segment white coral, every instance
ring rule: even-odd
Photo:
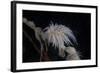
[[[50,26],[45,28],[45,32],[46,38],[48,42],[48,43],[52,43],[53,45],[54,46],[58,48],[59,49],[59,53],[61,56],[61,53],[64,57],[64,51],[66,47],[65,44],[69,45],[73,45],[73,44],[70,39],[71,39],[75,42],[77,43],[75,36],[74,36],[72,31],[67,27],[65,25],[61,25],[55,24],[54,26],[53,22],[51,25],[50,23]]]

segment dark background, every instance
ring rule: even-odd
[[[31,21],[35,21],[34,22],[36,25],[36,27],[41,27],[43,29],[49,25],[51,21],[54,23],[56,23],[64,25],[70,28],[73,32],[77,40],[78,44],[79,45],[75,46],[77,51],[79,52],[80,56],[81,59],[83,60],[87,59],[91,59],[91,35],[90,37],[91,33],[91,14],[87,13],[73,13],[69,12],[71,13],[65,12],[58,12],[42,11],[33,11],[23,10],[23,17],[24,17]],[[32,45],[24,35],[23,33],[23,62],[38,62],[39,60],[39,56],[41,55],[37,54],[37,52],[38,51],[34,50],[34,46],[33,48]],[[33,39],[34,37],[33,41],[35,41],[39,48],[40,45],[37,40],[35,40],[34,32],[28,27],[24,24],[23,25],[23,31],[26,31]],[[55,53],[58,53],[55,51],[53,52],[52,53],[52,54],[55,60],[59,60],[55,58],[58,58]]]

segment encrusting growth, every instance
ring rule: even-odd
[[[73,33],[70,28],[69,28],[64,25],[61,24],[57,25],[59,24],[54,24],[53,22],[47,27],[42,30],[40,27],[36,27],[34,23],[35,22],[29,21],[25,18],[23,18],[23,22],[29,27],[35,31],[35,36],[36,38],[40,43],[41,46],[40,51],[41,49],[40,54],[40,61],[42,61],[43,54],[44,52],[43,51],[45,48],[47,52],[49,44],[53,44],[51,45],[55,47],[53,48],[58,48],[59,52],[58,53],[60,57],[65,57],[66,54],[64,53],[67,52],[68,54],[68,55],[66,59],[67,60],[79,60],[80,59],[78,54],[74,47],[71,47],[71,45],[73,45],[72,41],[77,44],[77,41]],[[44,45],[47,47],[43,47],[42,39],[44,41]],[[46,57],[47,59],[48,55],[46,52],[45,55],[47,55]]]

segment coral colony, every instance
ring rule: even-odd
[[[79,60],[80,58],[75,48],[70,45],[73,45],[72,41],[77,44],[77,41],[73,33],[70,28],[69,28],[64,25],[60,24],[58,26],[57,22],[55,25],[53,22],[50,23],[48,27],[46,27],[43,29],[40,28],[42,27],[36,27],[34,23],[35,22],[30,21],[25,18],[23,18],[23,23],[24,23],[29,27],[35,31],[35,35],[36,39],[40,42],[41,49],[40,47],[40,61],[42,61],[43,56],[43,52],[45,48],[47,52],[48,51],[48,47],[51,43],[53,47],[54,45],[54,49],[58,49],[59,51],[58,50],[58,55],[61,57],[65,57],[66,53],[65,55],[66,51],[68,54],[66,58],[66,60]],[[46,47],[43,47],[43,45],[42,41],[44,41]]]

